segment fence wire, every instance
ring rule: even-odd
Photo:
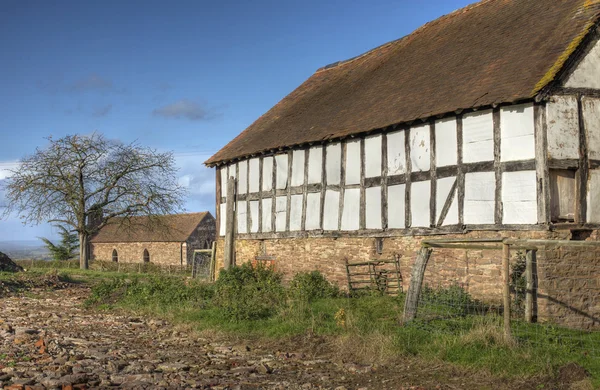
[[[510,273],[511,316],[510,326],[513,340],[519,345],[529,345],[579,353],[586,356],[600,357],[600,248],[578,248],[554,246],[539,249],[533,259],[531,289],[528,289],[526,275],[526,251],[511,250]],[[502,295],[504,285],[502,274],[502,250],[440,249],[436,248],[431,255],[425,273],[417,310],[416,325],[436,331],[461,335],[497,329],[501,333],[504,310]],[[531,299],[532,323],[526,320],[526,306],[528,291]]]

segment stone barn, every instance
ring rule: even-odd
[[[210,249],[215,239],[216,232],[215,219],[209,212],[168,215],[152,217],[138,216],[126,219],[116,218],[103,227],[90,241],[91,260],[97,260],[130,263],[151,263],[163,265],[187,265],[193,263],[194,249]]]
[[[390,258],[399,253],[405,283],[422,238],[486,238],[507,236],[520,238],[598,239],[600,216],[600,56],[599,30],[600,0],[484,0],[428,23],[409,35],[358,56],[323,67],[204,163],[216,168],[217,238],[217,266],[267,259],[288,277],[296,272],[317,269],[342,286],[346,286],[345,262]],[[477,275],[461,281],[471,291],[490,296],[500,296],[500,253],[465,252],[459,260]],[[229,225],[232,229],[232,256],[226,258],[225,238]]]

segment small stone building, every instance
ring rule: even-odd
[[[484,0],[428,23],[409,35],[348,60],[323,67],[204,163],[216,169],[218,237],[217,244],[217,266],[223,266],[227,228],[232,223],[235,263],[267,259],[288,276],[296,272],[318,269],[342,286],[346,285],[345,261],[361,261],[401,256],[401,268],[405,283],[422,238],[494,238],[498,237],[599,240],[600,218],[600,0]],[[478,297],[500,298],[501,253],[470,251],[459,254],[439,251],[427,269],[439,280],[455,280]],[[587,278],[597,279],[600,255],[575,262],[598,267],[583,266]],[[576,267],[566,271],[564,277],[577,272]]]
[[[126,219],[116,218],[100,230],[90,241],[91,260],[112,261],[116,262],[135,263],[149,262],[164,265],[185,265],[193,263],[194,249],[210,249],[216,234],[215,218],[208,212],[169,215],[152,217],[140,216]]]

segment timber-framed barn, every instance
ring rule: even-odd
[[[485,0],[430,22],[409,35],[351,59],[323,67],[204,163],[215,168],[218,235],[217,266],[267,259],[288,276],[296,272],[318,269],[344,287],[346,277],[344,261],[367,260],[402,255],[402,273],[408,275],[419,241],[425,237],[493,237],[597,239],[600,220],[600,0]],[[498,293],[499,258],[478,254],[470,266],[482,269],[478,277],[469,281],[470,286]],[[232,255],[226,254],[225,239],[230,217]]]

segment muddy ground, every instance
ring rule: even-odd
[[[177,326],[158,318],[141,317],[126,313],[84,309],[83,303],[90,291],[84,286],[49,281],[16,291],[6,284],[0,298],[0,388],[21,389],[132,388],[272,389],[533,389],[586,389],[586,374],[576,367],[565,367],[556,378],[507,379],[459,368],[440,362],[426,362],[407,358],[385,366],[343,361],[328,348],[329,339],[312,336],[298,337],[292,340],[271,341],[243,340],[217,334],[197,333],[186,327]]]

